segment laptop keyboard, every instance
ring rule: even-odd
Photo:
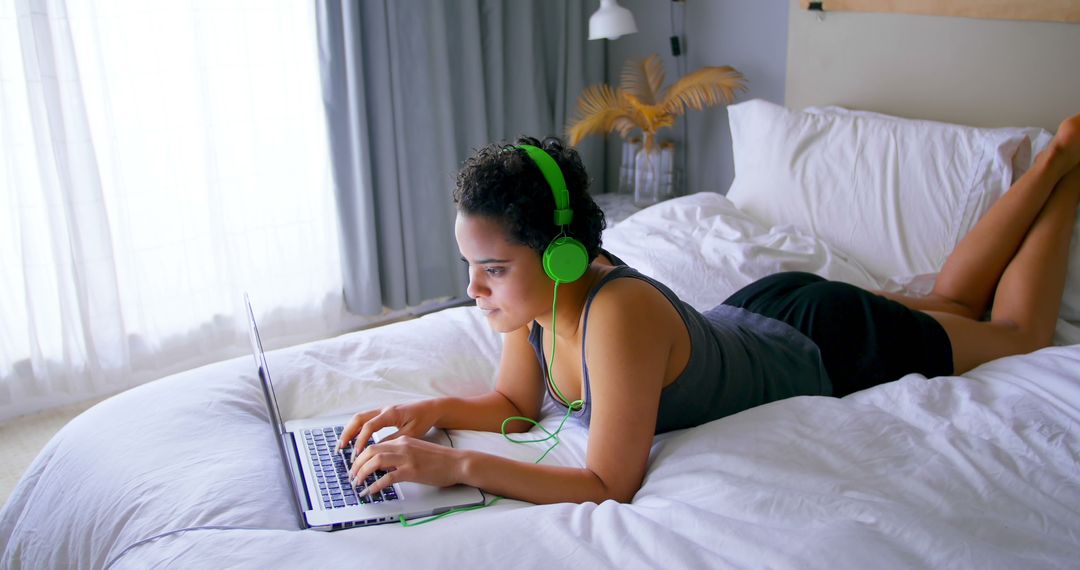
[[[392,485],[379,492],[372,493],[364,497],[358,497],[358,493],[384,475],[386,471],[378,470],[355,488],[351,485],[349,468],[335,448],[343,429],[343,425],[321,429],[304,430],[303,435],[309,454],[315,467],[315,474],[323,506],[327,509],[343,508],[360,504],[377,503],[399,499]],[[352,454],[352,445],[343,451],[346,458]],[[374,444],[373,438],[368,444]]]

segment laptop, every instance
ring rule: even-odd
[[[397,522],[402,515],[407,519],[437,515],[455,508],[484,504],[485,496],[478,488],[461,485],[443,488],[408,482],[396,483],[380,492],[359,497],[359,492],[384,473],[379,471],[355,488],[349,480],[349,468],[345,459],[351,456],[352,448],[345,449],[344,457],[334,450],[344,426],[353,415],[284,421],[280,413],[250,301],[246,293],[244,297],[249,323],[249,335],[269,415],[269,420],[277,441],[282,463],[291,487],[301,528],[330,531],[354,527]],[[452,441],[444,430],[433,429],[424,439],[452,447]],[[390,427],[378,431],[368,443],[374,443],[395,432],[396,428]]]

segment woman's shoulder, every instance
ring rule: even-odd
[[[630,267],[624,265],[612,267],[604,275],[593,296],[593,304],[599,303],[606,304],[636,300],[644,301],[658,297],[663,299],[664,295],[654,284],[643,275]]]
[[[670,298],[650,280],[645,279],[643,275],[625,266],[614,267],[606,276],[603,283],[595,292],[587,308],[587,320],[591,322],[589,326],[618,328],[628,327],[645,332],[659,332],[656,327],[661,327],[679,316]]]
[[[663,283],[623,263],[620,263],[606,267],[603,275],[589,296],[593,301],[609,303],[616,302],[613,298],[623,302],[635,300],[661,302],[672,304],[682,302],[675,293]]]

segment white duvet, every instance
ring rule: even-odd
[[[857,568],[920,567],[1023,568],[1076,566],[1080,548],[1080,346],[1066,346],[991,362],[961,377],[928,379],[916,375],[844,398],[802,397],[776,402],[695,428],[657,436],[644,485],[631,503],[534,505],[511,500],[414,528],[394,524],[326,533],[299,530],[250,356],[164,378],[107,400],[72,421],[42,450],[0,515],[0,566],[16,568],[150,568],[540,567],[699,568],[708,567]],[[492,386],[500,341],[473,308],[459,308],[398,324],[269,353],[270,366],[286,418],[325,415],[436,395],[481,393]],[[677,293],[700,309],[715,305],[740,286],[776,270],[805,270],[867,286],[898,287],[876,281],[856,264],[792,228],[766,229],[739,213],[723,196],[699,193],[642,211],[605,233],[605,246],[630,264],[670,284]],[[533,461],[544,448],[509,444],[497,434],[453,431],[455,445]],[[560,445],[545,462],[582,466],[588,433],[569,422]],[[548,409],[547,426],[559,419]]]

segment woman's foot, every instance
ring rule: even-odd
[[[1075,169],[1080,163],[1080,113],[1062,121],[1056,133],[1049,146],[1063,156],[1063,162],[1062,166],[1066,167],[1066,172]]]

